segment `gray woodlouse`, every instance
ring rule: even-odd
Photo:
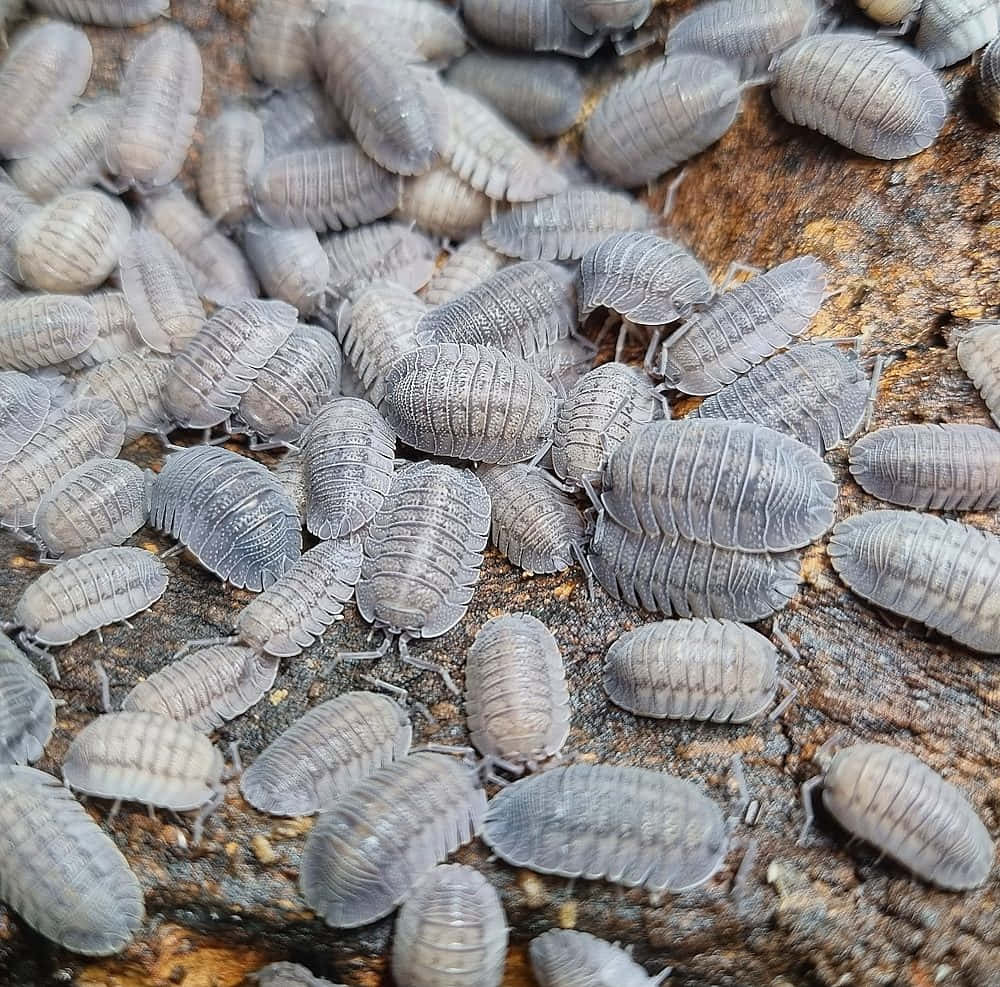
[[[609,649],[604,660],[603,681],[605,690],[613,703],[637,715],[656,718],[707,720],[718,723],[747,723],[761,716],[774,701],[778,684],[777,651],[768,639],[745,625],[728,620],[690,619],[646,624],[621,636]]]
[[[957,348],[957,358],[960,365],[980,393],[994,421],[1000,426],[1000,322],[986,321],[974,324],[971,330],[960,339]]]
[[[654,234],[634,231],[615,234],[589,249],[582,257],[578,275],[578,293],[581,320],[602,305],[639,325],[662,325],[690,315],[693,309],[709,302],[715,293],[706,271],[690,252],[678,244]]]
[[[627,365],[613,362],[598,367],[584,375],[572,388],[560,406],[553,433],[552,456],[553,470],[560,479],[576,487],[584,487],[587,483],[597,490],[601,489],[607,459],[638,427],[669,415],[651,382],[641,370]]]
[[[308,499],[306,526],[311,533],[320,538],[342,538],[365,527],[382,506],[392,482],[396,436],[376,408],[367,402],[353,398],[338,398],[328,404],[316,415],[304,438]]]
[[[328,980],[313,976],[307,968],[299,964],[287,962],[276,962],[268,965],[250,975],[249,979],[259,987],[345,987],[345,985],[335,984]]]
[[[529,201],[560,193],[567,188],[567,179],[522,135],[506,122],[488,105],[475,96],[454,87],[448,87],[446,91],[449,116],[449,133],[444,155],[455,174],[492,199],[514,202]]]
[[[481,470],[478,474],[491,499],[493,543],[514,565],[526,571],[540,574],[564,571],[576,561],[582,560],[587,540],[586,524],[574,500],[556,486],[539,468],[525,464],[515,464],[508,466],[497,466]]]
[[[780,552],[804,546],[823,535],[833,523],[837,489],[831,469],[816,453],[794,439],[763,426],[740,422],[687,419],[675,422],[656,422],[639,428],[609,457],[601,502],[610,515],[629,530],[654,535],[679,535],[703,544],[751,552]]]
[[[494,464],[508,464],[529,459],[550,444],[558,403],[554,389],[524,359],[492,347],[463,344],[442,343],[423,347],[399,357],[390,367],[386,380],[385,408],[388,422],[403,442],[415,449],[432,454]]]
[[[655,894],[683,891],[703,884],[719,869],[727,852],[727,837],[722,811],[696,785],[665,773],[638,768],[604,764],[580,764],[557,768],[517,781],[491,798],[485,817],[482,838],[500,858],[513,865],[547,874],[605,880],[629,887],[643,887]]]
[[[857,0],[857,5],[864,11],[867,16],[881,24],[890,25],[899,25],[907,30],[915,21],[924,0]]]
[[[270,360],[265,364],[240,401],[237,417],[256,436],[275,444],[296,443],[322,407],[340,392],[341,353],[335,338],[325,330],[309,325],[299,324]]]
[[[218,116],[206,134],[201,150],[197,183],[199,197],[209,217],[224,224],[233,224],[246,218],[254,208],[251,187],[253,177],[264,163],[265,140],[263,127],[259,117],[247,110],[237,108],[224,111]],[[258,17],[262,5],[258,4],[253,17]]]
[[[465,22],[482,39],[500,47],[533,52],[556,51],[579,58],[588,58],[602,45],[602,38],[589,36],[574,25],[559,0],[465,0],[462,11]]]
[[[121,86],[122,105],[107,140],[106,160],[110,173],[142,188],[168,185],[180,173],[192,141],[202,100],[202,62],[198,47],[186,28],[172,23],[157,28],[140,41],[129,59]]]
[[[73,399],[56,415],[51,416],[22,450],[18,457],[4,467],[4,482],[0,486],[0,524],[7,527],[20,528],[32,525],[39,501],[57,480],[71,469],[94,457],[113,458],[120,453],[125,433],[125,421],[118,407],[107,401],[93,398]]]
[[[271,469],[272,474],[281,487],[303,521],[306,515],[307,491],[305,472],[305,458],[302,452],[292,452],[286,453]]]
[[[317,42],[328,95],[350,127],[365,153],[385,169],[399,175],[419,174],[429,169],[446,145],[448,134],[448,106],[443,85],[433,70],[405,56],[390,41],[371,34],[357,14],[339,13],[335,9],[320,21]]]
[[[584,87],[579,75],[571,65],[554,56],[520,56],[470,51],[449,68],[446,78],[450,84],[470,92],[487,102],[529,136],[542,139],[558,136],[570,129],[578,116],[583,103]]]
[[[306,840],[300,867],[300,887],[309,906],[334,928],[357,927],[384,917],[409,896],[415,886],[438,862],[477,834],[486,808],[486,798],[469,767],[443,754],[417,753],[400,759],[360,781],[330,810],[322,814]]]
[[[84,91],[90,78],[93,57],[90,42],[81,29],[56,21],[33,24],[16,36],[0,67],[0,104],[5,108],[0,127],[0,153],[5,158],[19,158],[54,142],[65,117],[71,106]]]
[[[819,27],[819,14],[815,0],[717,0],[702,5],[679,20],[669,30],[666,53],[668,59],[683,51],[698,52],[725,61],[736,69],[744,80],[765,72],[775,54]]]
[[[988,45],[982,53],[978,63],[976,83],[979,101],[984,111],[994,123],[1000,124],[1000,38],[996,38]]]
[[[403,182],[397,216],[412,222],[431,235],[460,241],[478,232],[490,213],[490,201],[485,195],[468,184],[447,166],[436,166],[423,174],[407,179]]]
[[[45,493],[39,503],[35,521],[35,536],[41,542],[48,557],[72,557],[94,549],[119,546],[145,523],[148,510],[148,477],[137,465],[123,460],[94,458],[76,467],[65,474]]]
[[[826,750],[817,758],[824,773],[806,782],[802,789],[807,818],[803,836],[812,822],[811,789],[821,784],[823,805],[847,831],[866,841],[923,880],[946,890],[961,891],[978,887],[986,881],[992,869],[995,851],[992,838],[963,791],[946,781],[921,760],[900,749],[876,743],[864,743],[843,748],[830,757]]]
[[[395,926],[391,965],[393,980],[401,987],[499,987],[505,966],[508,932],[504,912],[497,892],[482,874],[470,866],[441,864],[433,869],[402,905]]]
[[[159,353],[177,353],[198,334],[205,322],[205,312],[190,273],[182,257],[163,235],[151,229],[138,229],[129,238],[120,257],[120,276],[124,295],[134,315],[137,332],[145,344]]]
[[[85,296],[97,313],[98,337],[85,352],[68,363],[75,369],[82,369],[106,362],[117,357],[140,348],[141,343],[133,312],[121,290],[102,290]]]
[[[585,932],[565,929],[549,930],[532,940],[529,949],[532,971],[540,987],[659,987],[670,973],[669,968],[656,976],[649,976],[644,968],[637,963],[625,949]]]
[[[712,145],[730,128],[739,110],[741,91],[740,80],[726,63],[701,54],[681,53],[650,64],[616,83],[604,94],[587,121],[584,131],[582,151],[586,163],[599,174],[624,187],[643,186]]]
[[[25,371],[62,363],[83,353],[96,340],[98,332],[96,312],[87,299],[65,295],[46,294],[25,296],[14,299],[0,300],[0,366]]]
[[[5,635],[0,634],[0,763],[30,763],[39,760],[52,734],[55,722],[55,701],[47,685],[28,660],[10,641]]]
[[[616,232],[654,229],[657,225],[656,218],[642,205],[624,193],[609,190],[599,186],[573,186],[562,193],[532,202],[516,204],[509,210],[483,226],[483,238],[492,248],[509,256],[523,259],[562,260],[578,259],[592,246]]]
[[[31,4],[37,11],[77,23],[108,27],[130,27],[150,22],[161,16],[169,16],[169,0],[39,0]]]
[[[277,658],[260,655],[246,647],[216,645],[199,650],[167,665],[136,685],[122,701],[121,707],[124,712],[148,712],[186,723],[199,732],[208,733],[254,706],[273,685],[279,665]]]
[[[358,226],[383,217],[397,208],[400,192],[400,178],[382,167],[366,155],[356,144],[346,142],[288,151],[267,161],[254,177],[253,194],[256,208],[261,217],[271,225],[285,227],[310,227],[318,231]]]
[[[242,243],[248,259],[268,296],[293,304],[302,316],[309,316],[315,312],[329,283],[331,275],[330,261],[314,230],[309,228],[293,229],[274,228],[262,222],[252,221],[243,226]]]
[[[996,479],[1000,469],[1000,434],[996,430],[976,425],[950,423],[946,424],[901,425],[877,430],[865,436],[853,445],[850,455],[850,470],[855,479],[866,492],[884,501],[920,509],[943,510],[986,510],[1000,505],[1000,487]]]
[[[466,655],[466,710],[472,743],[487,759],[498,758],[505,765],[534,770],[540,762],[559,752],[569,733],[569,698],[561,655],[555,638],[543,623],[529,614],[516,613],[491,619],[480,628]]]
[[[313,74],[314,32],[323,4],[308,0],[264,0],[255,4],[247,36],[246,54],[250,70],[254,77],[279,89],[293,89],[308,84]]]
[[[712,617],[747,622],[763,619],[784,608],[796,593],[800,582],[800,554],[795,552],[775,554],[742,552],[702,545],[683,538],[649,537],[623,528],[607,516],[598,518],[588,561],[596,577],[611,597],[647,611],[682,617]]]
[[[266,156],[271,156],[294,147],[326,142],[330,139],[348,137],[348,130],[330,105],[320,84],[316,82],[302,89],[291,91],[276,90],[262,103],[258,105],[255,111],[263,126]]]
[[[430,306],[439,306],[452,301],[483,282],[507,264],[507,258],[493,250],[479,238],[464,241],[434,273],[422,293],[423,300]]]
[[[357,608],[362,618],[396,636],[431,638],[441,636],[457,624],[465,614],[477,583],[490,528],[490,500],[481,482],[471,471],[429,462],[415,462],[396,471],[386,500],[366,531],[361,578],[356,588]]]
[[[994,587],[1000,579],[1000,538],[958,522],[909,511],[879,510],[847,518],[835,526],[828,547],[831,563],[844,583],[860,597],[901,616],[916,620],[974,650],[991,654],[1000,653],[1000,628]]]
[[[412,730],[406,715],[394,701],[379,694],[355,691],[342,694],[307,711],[268,746],[243,774],[240,786],[244,798],[259,811],[278,816],[306,816],[332,809],[357,782],[406,754],[410,746]]]
[[[463,54],[466,48],[465,33],[458,12],[437,0],[331,0],[330,9],[346,12],[363,21],[368,31],[379,36],[392,35],[392,42],[414,46],[419,54],[428,61],[446,63]]]
[[[16,458],[43,426],[52,407],[52,394],[45,384],[25,374],[13,371],[2,371],[0,375],[0,466],[6,465]]]
[[[102,715],[89,723],[77,734],[67,751],[62,767],[63,780],[71,789],[96,797],[139,802],[180,812],[198,809],[211,800],[220,790],[224,764],[221,754],[204,735],[189,725],[155,713],[141,712],[122,712]]]
[[[301,544],[301,521],[284,491],[266,467],[231,452],[211,446],[197,446],[169,455],[151,489],[150,525],[170,535],[195,555],[201,565],[235,587],[260,591],[271,585],[299,559]]]
[[[739,420],[765,425],[794,437],[821,455],[844,440],[852,437],[862,426],[870,403],[872,383],[865,377],[855,353],[820,343],[801,342],[769,358],[704,400],[690,417]]]
[[[362,544],[359,535],[322,542],[302,555],[295,565],[240,612],[236,620],[235,628],[238,638],[256,651],[279,657],[294,657],[315,643],[341,614],[345,605],[351,598],[361,570]]]
[[[155,555],[142,549],[127,547],[98,548],[69,560],[44,573],[26,587],[15,608],[14,621],[28,641],[43,645],[63,645],[105,625],[122,622],[153,605],[164,593],[168,580],[166,567]]]
[[[171,371],[171,358],[142,350],[134,350],[94,367],[81,376],[76,395],[81,398],[99,398],[110,402],[118,408],[127,423],[123,441],[129,443],[145,433],[164,434],[169,431],[173,423],[164,406],[162,394],[164,385]]]
[[[703,310],[695,314],[681,329],[675,338],[667,340],[662,347],[660,373],[667,386],[687,394],[704,395],[713,394],[804,332],[822,303],[826,287],[825,269],[819,261],[808,255],[790,260],[719,295]]]
[[[0,770],[0,822],[7,850],[0,859],[0,897],[36,931],[69,950],[83,955],[102,956],[119,953],[133,939],[145,916],[142,889],[121,852],[57,778],[32,768],[6,767]]]
[[[943,125],[947,112],[947,97],[933,72],[921,60],[904,47],[876,37],[856,32],[831,32],[805,38],[783,52],[775,61],[771,97],[779,113],[792,123],[806,126],[861,154],[882,159],[906,158],[923,150],[935,140]]]
[[[24,222],[18,234],[15,255],[19,275],[23,283],[42,291],[55,292],[86,292],[100,285],[115,268],[131,231],[131,218],[125,204],[92,188],[67,191],[46,204]]]
[[[941,68],[955,64],[982,48],[1000,34],[1000,7],[995,0],[923,0],[919,17],[919,28],[915,37],[915,44],[923,59],[932,68]]]
[[[293,307],[284,302],[247,299],[238,304],[219,309],[175,357],[163,389],[164,406],[179,425],[192,428],[208,428],[222,423],[235,411],[242,397],[267,363],[295,330],[297,313]]]
[[[560,0],[571,20],[577,27],[588,34],[603,32],[620,31],[637,28],[648,18],[653,6],[653,0]]]

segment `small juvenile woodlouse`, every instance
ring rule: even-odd
[[[464,20],[477,36],[500,47],[532,52],[554,51],[580,58],[589,58],[601,45],[603,40],[600,36],[592,37],[582,31],[572,23],[561,0],[464,0],[462,11]]]
[[[950,66],[966,58],[985,46],[1000,34],[1000,6],[993,0],[923,0],[919,14],[919,26],[914,42],[924,61],[934,69]]]
[[[170,357],[143,350],[134,350],[95,366],[82,375],[76,393],[77,397],[104,399],[118,408],[126,422],[125,443],[131,442],[143,434],[166,434],[174,423],[164,407],[162,391],[171,369]]]
[[[25,371],[63,363],[84,353],[98,336],[97,314],[87,299],[70,295],[40,294],[0,300],[0,366]]]
[[[253,209],[251,186],[252,179],[264,163],[265,141],[263,126],[259,118],[248,110],[236,108],[225,111],[219,115],[207,132],[201,150],[197,183],[199,197],[210,219],[225,224],[233,224],[245,219]],[[254,17],[258,15],[262,5],[257,5]]]
[[[403,182],[397,216],[410,221],[430,235],[460,241],[478,232],[490,213],[490,201],[484,194],[471,186],[447,166],[439,165],[419,176],[408,178]]]
[[[980,104],[993,123],[1000,124],[1000,38],[995,38],[982,52],[977,68],[976,86]]]
[[[508,932],[504,913],[498,893],[481,873],[470,866],[441,864],[433,869],[402,905],[395,926],[391,965],[394,982],[403,987],[499,987],[505,966]]]
[[[486,806],[486,796],[468,767],[445,754],[419,753],[400,758],[357,783],[328,811],[322,814],[306,840],[300,867],[300,887],[308,905],[334,928],[349,928],[367,924],[385,916],[409,896],[418,882],[450,853],[477,835]]]
[[[1000,426],[1000,322],[992,321],[984,321],[973,325],[970,331],[961,338],[957,346],[957,361],[980,393],[994,421]]]
[[[272,963],[250,975],[248,979],[260,987],[346,987],[341,984],[334,984],[330,981],[319,977],[313,976],[307,968],[299,964],[287,962]]]
[[[670,973],[670,967],[652,978],[622,947],[581,931],[560,929],[548,931],[532,940],[529,949],[532,971],[541,987],[650,987],[659,987]]]
[[[243,774],[240,787],[244,798],[259,811],[278,816],[306,816],[333,809],[355,783],[408,753],[412,732],[408,718],[398,705],[387,697],[369,692],[347,692],[309,710],[270,744]]]
[[[2,371],[0,375],[0,466],[5,466],[16,458],[43,426],[53,405],[53,395],[49,388],[42,382],[25,374],[13,371]]]
[[[257,221],[250,221],[243,226],[242,243],[247,257],[266,293],[271,297],[287,302],[295,307],[303,317],[315,313],[331,279],[330,261],[314,230],[309,228],[293,229],[276,228]]]
[[[479,238],[465,240],[445,261],[441,267],[435,271],[422,293],[423,300],[431,307],[441,306],[458,298],[486,280],[508,263],[507,258],[493,250]]]
[[[36,761],[41,757],[52,734],[55,723],[55,702],[48,686],[26,658],[5,635],[0,634],[0,764],[24,764]]]
[[[250,70],[254,77],[278,89],[294,89],[306,85],[313,76],[314,33],[321,9],[326,5],[310,0],[263,0],[255,4],[247,36],[246,54]]]

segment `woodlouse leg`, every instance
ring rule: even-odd
[[[239,749],[239,745],[238,741],[234,740],[229,743],[229,749],[231,761],[231,768],[230,773],[226,780],[230,780],[240,777],[243,772],[243,767]]]
[[[783,678],[779,680],[779,684],[788,691],[785,696],[768,716],[768,720],[772,722],[780,717],[788,708],[798,694],[798,689],[792,686],[787,679]]]
[[[204,824],[222,804],[225,798],[225,790],[220,787],[215,789],[213,795],[197,814],[192,825],[192,845],[198,846],[204,831]]]
[[[363,680],[398,697],[399,703],[404,709],[416,711],[423,715],[432,728],[439,727],[439,723],[424,703],[411,699],[407,690],[404,688],[375,677],[367,675],[361,675]]]
[[[218,645],[232,645],[238,643],[240,639],[237,635],[231,635],[200,639],[193,639],[188,641],[172,655],[172,660],[176,660],[195,650],[201,650],[201,649]]]
[[[95,633],[100,643],[103,645],[105,644],[104,636],[103,635],[102,628],[96,628]]]
[[[815,820],[815,815],[812,804],[813,790],[821,785],[823,780],[821,775],[817,775],[803,783],[800,790],[802,804],[805,815],[805,819],[797,841],[797,845],[805,845],[805,840]]]
[[[160,553],[158,557],[162,560],[171,558],[180,555],[184,550],[184,546],[179,543],[167,549]]]
[[[735,275],[739,273],[746,273],[754,276],[758,276],[764,273],[762,269],[739,261],[731,261],[719,289],[720,292],[726,291],[735,279]]]
[[[866,432],[870,430],[874,413],[878,388],[883,371],[886,365],[884,356],[878,355],[875,360],[872,370],[871,383],[866,406],[863,427]]]
[[[688,167],[684,166],[675,178],[671,180],[668,186],[663,208],[661,214],[665,220],[672,211],[674,207],[678,190],[686,175]]]
[[[170,441],[168,432],[161,429],[151,433],[158,437],[163,448],[168,451],[181,451],[184,447],[175,444]]]
[[[581,486],[591,505],[600,514],[603,510],[603,504],[600,496],[595,489],[589,477],[584,476],[581,481]],[[602,434],[602,442],[604,441]]]
[[[665,377],[665,367],[668,356],[667,352],[670,346],[674,344],[688,332],[692,323],[688,321],[683,323],[662,342],[661,347],[661,357],[660,366],[656,376]]]
[[[252,440],[248,445],[249,451],[270,451],[278,449],[290,452],[296,452],[300,451],[297,447],[290,443],[282,441],[268,442],[260,442],[256,440]]]
[[[617,364],[621,362],[627,340],[631,330],[635,326],[628,318],[623,318],[619,330],[614,355],[614,360]]]
[[[612,34],[612,43],[617,54],[622,57],[642,50],[656,43],[659,39],[655,31],[640,32],[634,31],[619,31]]]
[[[389,652],[392,641],[390,634],[385,634],[384,638],[381,644],[377,649],[369,651],[353,652],[346,652],[342,651],[337,653],[337,660],[354,662],[361,661],[373,661],[383,657]]]
[[[657,368],[654,363],[656,351],[663,337],[663,327],[659,326],[653,329],[649,344],[646,350],[643,362],[643,366],[647,373],[651,375],[657,375]]]
[[[748,843],[742,859],[734,877],[730,891],[731,896],[738,900],[742,899],[750,875],[758,857],[759,849],[759,840],[753,839]]]
[[[754,826],[758,822],[761,811],[761,804],[759,800],[753,799],[748,806],[743,819],[744,823],[749,826]]]
[[[673,972],[673,966],[667,966],[652,978],[649,980],[649,987],[660,987]]]
[[[446,688],[454,695],[459,695],[460,691],[455,684],[447,670],[441,665],[413,656],[410,652],[404,637],[399,639],[399,654],[402,661],[415,667],[437,673],[442,679]]]
[[[581,546],[574,542],[570,546],[570,550],[583,572],[587,589],[587,597],[590,602],[596,598],[595,583],[593,569],[586,555]]]
[[[122,805],[122,798],[116,798],[113,803],[106,818],[106,823],[110,825],[117,815]]]
[[[118,622],[128,629],[134,631],[135,629],[134,625],[126,618],[123,618]]]
[[[100,688],[100,694],[103,712],[107,713],[111,712],[111,705],[110,682],[108,675],[102,663],[99,659],[94,659],[93,664]]]
[[[733,816],[738,819],[743,816],[751,800],[751,796],[741,758],[737,755],[733,755],[730,762],[731,766],[730,773],[735,778],[738,788],[738,801]]]
[[[802,663],[802,658],[801,654],[795,647],[788,637],[781,631],[777,624],[777,619],[772,621],[772,633],[787,656],[797,663]]]
[[[50,674],[55,682],[61,681],[57,663],[51,652],[35,643],[22,628],[17,635],[17,640],[21,647],[31,656],[46,661],[48,665]],[[17,625],[5,625],[5,629],[12,628]]]

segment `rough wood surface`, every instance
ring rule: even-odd
[[[677,725],[637,719],[608,704],[598,681],[605,648],[623,631],[651,618],[599,597],[589,602],[575,570],[566,577],[524,578],[491,551],[471,611],[454,632],[413,650],[445,665],[461,684],[463,651],[486,618],[521,609],[537,615],[553,630],[566,660],[573,717],[568,756],[656,767],[699,781],[715,799],[734,800],[728,761],[738,753],[763,812],[753,830],[737,825],[726,868],[706,887],[651,905],[643,894],[594,883],[539,877],[492,861],[479,843],[461,850],[456,859],[481,867],[500,890],[513,938],[506,987],[531,984],[523,947],[531,937],[553,926],[575,927],[630,944],[650,971],[673,964],[672,984],[748,986],[1000,985],[1000,876],[975,893],[958,895],[931,890],[864,847],[848,847],[847,836],[823,816],[806,847],[795,846],[802,818],[797,787],[814,773],[809,757],[835,730],[909,749],[968,792],[994,836],[1000,831],[1000,666],[913,626],[904,627],[855,598],[832,574],[822,544],[807,552],[801,592],[779,622],[803,655],[801,664],[783,663],[798,695],[780,721],[735,727]],[[875,426],[914,421],[991,422],[955,359],[954,336],[969,320],[997,314],[1000,297],[1000,220],[997,216],[1000,138],[971,104],[967,64],[942,74],[954,108],[940,141],[913,160],[885,163],[864,159],[778,119],[764,90],[750,91],[733,131],[688,166],[669,225],[720,278],[732,259],[764,267],[808,251],[829,265],[833,290],[810,335],[862,336],[864,351],[897,357],[880,384]],[[0,908],[0,984],[167,985],[230,987],[268,960],[287,958],[307,963],[315,972],[358,987],[384,984],[391,920],[353,932],[330,931],[307,911],[295,884],[307,821],[274,821],[249,809],[233,784],[198,850],[184,848],[181,828],[165,812],[152,822],[141,807],[126,806],[108,828],[145,888],[148,920],[141,939],[115,960],[90,962],[53,948]],[[160,667],[184,639],[226,632],[249,595],[223,587],[184,558],[173,558],[167,594],[130,629],[116,626],[58,651],[63,677],[56,735],[39,767],[57,773],[71,736],[101,710],[90,661],[99,657],[109,669],[115,703],[140,679]],[[462,713],[435,677],[386,658],[373,667],[336,663],[336,652],[363,648],[368,631],[350,606],[345,619],[302,657],[284,661],[269,697],[219,733],[220,742],[237,739],[247,762],[307,707],[361,683],[366,671],[395,682],[431,705],[438,728],[417,719],[415,741],[466,742]],[[193,29],[205,59],[205,119],[251,87],[240,40],[249,11],[247,0],[174,0],[172,16]],[[16,541],[1,537],[0,614],[8,616],[23,586],[42,571]],[[95,45],[97,88],[113,86],[123,57],[146,31],[87,30]],[[842,448],[828,456],[842,484],[839,517],[879,505],[849,481]],[[743,846],[751,838],[760,844],[742,896],[729,894]],[[141,465],[161,463],[156,444],[144,441],[126,450]],[[995,512],[962,518],[1000,533]],[[144,530],[133,542],[158,551],[168,543]],[[662,203],[665,182],[650,199]],[[108,806],[91,805],[100,819]]]

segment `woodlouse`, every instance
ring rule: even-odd
[[[517,613],[491,619],[480,628],[466,655],[466,708],[472,744],[487,758],[498,758],[506,764],[531,769],[560,750],[569,735],[569,699],[561,654],[555,638],[543,623],[529,614]]]
[[[915,21],[924,0],[857,0],[858,6],[872,19],[882,24],[889,25],[899,25],[907,31]]]
[[[118,953],[131,941],[142,924],[145,913],[141,886],[120,851],[61,782],[50,775],[24,766],[0,768],[0,823],[7,850],[0,858],[0,897],[36,931],[67,949],[84,955],[103,956]]]
[[[462,11],[465,22],[481,39],[501,47],[533,52],[555,51],[581,58],[588,58],[602,45],[602,38],[589,36],[573,24],[560,0],[465,0]]]
[[[294,306],[303,317],[315,313],[331,278],[330,261],[314,230],[309,228],[293,229],[277,228],[253,220],[243,227],[242,242],[248,259],[267,294]]]
[[[25,374],[13,371],[2,371],[0,375],[0,466],[5,466],[17,457],[44,424],[52,407],[52,393],[44,383]]]
[[[108,27],[130,27],[150,22],[161,16],[168,16],[169,0],[39,0],[33,7],[40,12],[77,23]]]
[[[787,49],[775,60],[771,97],[779,113],[791,122],[816,130],[858,153],[881,159],[902,159],[924,150],[938,137],[947,113],[947,97],[932,70],[906,48],[880,38],[856,32],[831,32],[807,37]]]
[[[405,899],[424,875],[478,832],[487,801],[470,768],[443,754],[419,753],[401,758],[357,783],[332,809],[322,814],[306,840],[300,868],[300,887],[309,906],[334,928],[357,927],[384,917]]]
[[[653,6],[653,0],[559,0],[573,22],[580,29],[589,34],[627,30],[637,28],[648,18]]]
[[[150,525],[170,535],[195,555],[201,565],[235,587],[260,591],[271,585],[298,560],[301,547],[300,518],[281,486],[264,466],[226,450],[210,446],[197,446],[169,455],[151,490]]]
[[[299,964],[287,962],[272,963],[250,975],[249,979],[260,987],[345,987],[345,985],[334,984],[329,980],[313,976],[307,968]]]
[[[94,308],[86,299],[68,295],[43,294],[0,300],[0,366],[25,371],[62,363],[80,355],[96,340],[98,333],[97,317]]]
[[[446,63],[461,55],[466,49],[465,31],[457,11],[436,0],[332,0],[330,7],[336,10],[343,10],[362,20],[370,34],[392,35],[393,42],[408,46],[412,45],[421,56],[429,61]]]
[[[1000,322],[986,321],[974,324],[970,331],[961,338],[957,346],[957,358],[960,365],[980,393],[994,421],[1000,426]]]
[[[994,123],[1000,124],[1000,37],[990,42],[982,53],[978,63],[976,84],[979,101],[983,109]]]
[[[843,748],[831,756],[823,750],[818,758],[824,773],[803,785],[803,801],[807,816],[803,836],[812,822],[811,790],[821,783],[823,805],[847,831],[869,843],[920,878],[944,890],[968,890],[984,884],[991,872],[995,852],[992,838],[963,792],[949,783],[917,757],[899,749],[878,743],[863,743]]]
[[[482,874],[470,866],[441,864],[433,869],[402,905],[395,926],[391,965],[394,981],[402,987],[499,987],[504,971],[508,934],[504,912],[497,892]]]
[[[225,224],[237,223],[249,216],[253,208],[251,185],[253,177],[264,163],[265,145],[264,130],[260,119],[248,110],[236,108],[227,110],[220,114],[208,130],[201,149],[197,182],[199,197],[210,219]],[[260,13],[262,5],[257,5],[254,18]]]
[[[993,0],[922,0],[919,17],[919,27],[915,37],[915,44],[923,59],[932,68],[942,68],[959,62],[985,46],[1000,34],[1000,6]]]
[[[145,351],[136,350],[128,352],[92,368],[82,375],[76,393],[79,398],[99,398],[110,402],[118,408],[126,423],[124,441],[129,443],[144,433],[163,434],[169,431],[173,423],[164,406],[162,392],[171,368],[170,357]]]
[[[541,987],[642,987],[658,987],[670,973],[669,968],[653,978],[621,947],[581,931],[560,929],[549,931],[533,939],[528,947],[533,974]]]
[[[84,296],[95,310],[97,325],[97,337],[83,352],[56,365],[62,371],[87,370],[143,348],[131,309],[126,302],[123,291],[103,290]]]
[[[248,31],[246,53],[250,70],[254,77],[279,89],[294,89],[309,83],[313,73],[314,33],[322,5],[310,0],[264,0],[255,4]]]
[[[260,811],[279,816],[306,816],[333,809],[358,781],[408,753],[412,731],[408,718],[399,706],[387,697],[372,692],[347,692],[310,709],[270,744],[243,774],[240,787],[244,798]]]
[[[567,260],[580,258],[592,246],[616,232],[654,229],[657,225],[656,218],[642,205],[626,194],[599,187],[601,186],[572,186],[560,194],[531,202],[514,204],[511,209],[483,225],[483,238],[492,248],[509,256],[529,260]]]
[[[834,527],[828,548],[831,563],[843,582],[862,598],[902,616],[917,620],[974,650],[992,654],[1000,652],[1000,630],[992,588],[1000,577],[1000,538],[958,522],[909,511],[879,510],[847,518]]]
[[[489,199],[466,182],[447,166],[435,166],[424,174],[406,179],[402,186],[399,205],[395,215],[412,222],[429,234],[447,239],[462,240],[478,232],[490,213]]]
[[[577,764],[529,776],[503,789],[489,801],[481,838],[505,862],[547,874],[605,880],[629,887],[643,887],[654,893],[683,891],[703,884],[719,869],[727,852],[727,836],[722,811],[694,784],[668,774],[639,768],[604,764]]]
[[[667,386],[687,394],[704,395],[713,394],[804,332],[822,304],[826,288],[825,268],[815,257],[803,256],[786,262],[719,295],[704,309],[689,319],[675,336],[663,344],[659,371]]]
[[[487,246],[479,237],[464,242],[448,256],[443,265],[435,272],[422,293],[423,300],[431,307],[439,306],[456,299],[483,282],[506,265],[508,259]]]
[[[55,723],[55,701],[47,685],[28,660],[10,641],[5,635],[0,634],[0,764],[24,764],[36,761],[41,757],[52,734]]]

